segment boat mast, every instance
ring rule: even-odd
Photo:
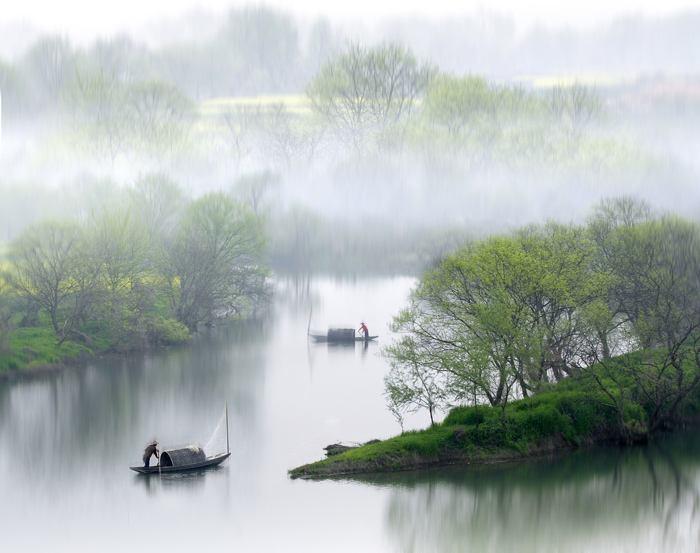
[[[226,401],[225,408],[226,428],[227,448],[227,453],[230,453],[229,437],[228,416],[228,405]]]

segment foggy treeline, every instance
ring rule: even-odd
[[[700,83],[695,79],[698,12],[658,19],[627,16],[595,30],[517,29],[510,18],[484,15],[447,20],[386,19],[374,24],[339,22],[323,18],[311,20],[266,7],[233,8],[224,19],[200,12],[187,23],[179,19],[148,35],[104,37],[83,45],[61,35],[41,35],[0,59],[0,91],[2,95],[2,134],[0,145],[0,241],[11,242],[31,223],[47,219],[80,219],[109,197],[147,177],[162,174],[176,183],[191,199],[212,190],[232,195],[266,222],[269,257],[274,267],[297,271],[345,269],[394,271],[419,270],[464,239],[543,219],[579,220],[599,198],[630,194],[695,219],[700,211],[700,194],[696,185],[698,145],[691,134],[700,114]]]

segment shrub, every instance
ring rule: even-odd
[[[486,406],[465,406],[453,408],[442,423],[447,426],[456,425],[478,425],[484,422],[490,410],[490,408]]]
[[[147,333],[149,342],[155,345],[169,345],[180,344],[188,341],[190,337],[190,333],[187,327],[180,322],[174,319],[157,316],[150,320],[147,326]]]

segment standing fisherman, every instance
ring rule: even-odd
[[[361,322],[361,325],[359,329],[358,330],[364,334],[365,341],[369,339],[369,332],[368,328],[364,322]]]
[[[158,444],[156,440],[151,441],[146,447],[144,451],[143,457],[142,459],[144,463],[144,467],[148,468],[150,463],[150,459],[152,455],[155,455],[156,459],[159,459]]]

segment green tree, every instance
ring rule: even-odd
[[[537,391],[543,383],[559,380],[582,368],[592,329],[586,313],[605,301],[608,283],[607,275],[594,271],[593,261],[595,249],[582,228],[550,224],[544,227],[528,228],[510,237],[500,237],[469,245],[444,259],[435,269],[426,274],[412,294],[408,307],[394,320],[394,329],[406,336],[387,352],[395,365],[407,365],[403,359],[409,359],[421,367],[445,375],[445,394],[451,402],[472,401],[504,406],[515,391],[525,396]]]
[[[386,348],[386,353],[390,356],[392,369],[385,377],[384,381],[388,406],[403,429],[403,412],[415,412],[421,409],[427,409],[432,426],[435,422],[435,413],[446,405],[445,400],[446,383],[444,381],[444,374],[424,364],[424,359],[418,354],[416,342],[410,337],[403,337],[400,342]]]
[[[178,319],[194,331],[200,323],[210,324],[219,318],[245,314],[265,293],[265,274],[261,261],[263,239],[260,222],[251,211],[221,193],[211,193],[193,202],[186,209],[177,232],[167,246],[167,264],[163,270],[170,284],[170,294],[174,310]]]
[[[13,318],[13,303],[10,288],[3,274],[0,272],[0,354],[7,352],[9,348],[9,338],[13,328],[12,320]]]
[[[684,401],[700,385],[700,248],[700,231],[696,225],[674,217],[667,217],[616,227],[605,240],[610,251],[608,259],[610,269],[617,278],[617,284],[611,295],[612,308],[619,318],[619,339],[627,352],[639,352],[619,359],[598,359],[591,374],[618,410],[623,425],[625,410],[631,400],[643,405],[647,415],[647,431],[654,432],[675,419]]]
[[[60,344],[71,336],[86,338],[79,330],[79,324],[86,319],[93,305],[98,283],[99,267],[90,256],[89,250],[86,245],[82,229],[76,225],[67,223],[44,223],[28,228],[12,246],[10,256],[12,267],[9,278],[11,283],[18,293],[45,310],[49,317],[53,329]]]

